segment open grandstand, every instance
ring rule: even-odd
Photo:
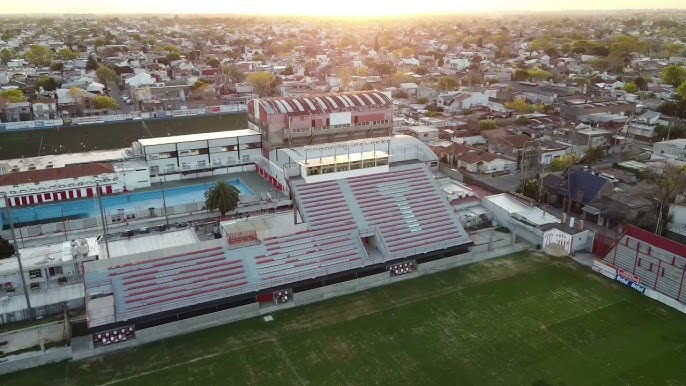
[[[427,164],[420,162],[403,162],[389,167],[387,171],[308,183],[302,178],[293,179],[290,185],[298,212],[294,216],[303,220],[304,225],[293,222],[289,225],[291,232],[282,229],[275,235],[238,228],[234,233],[229,229],[224,238],[85,263],[84,272],[88,326],[92,332],[133,325],[138,328],[162,324],[186,314],[197,315],[257,302],[283,301],[284,297],[275,297],[277,293],[293,294],[284,299],[297,298],[298,292],[386,271],[400,263],[420,263],[465,252],[472,243],[447,201]]]
[[[681,244],[630,225],[625,232],[616,240],[607,254],[603,257],[602,262],[616,270],[616,277],[624,279],[624,283],[630,285],[635,284],[634,288],[642,292],[646,289],[651,289],[667,296],[682,303],[686,303],[686,296],[684,288],[684,281],[686,273],[686,245]]]

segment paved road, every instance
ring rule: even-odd
[[[110,88],[109,95],[116,100],[120,107],[121,113],[126,114],[131,113],[133,109],[133,105],[127,105],[122,97],[123,95],[117,83],[115,82],[108,81],[106,85]]]

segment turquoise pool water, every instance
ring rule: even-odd
[[[12,217],[15,225],[24,225],[44,222],[59,221],[64,217],[71,218],[91,218],[100,217],[97,200],[93,198],[74,200],[51,204],[46,204],[37,206],[12,209]],[[163,206],[162,189],[152,191],[135,192],[110,196],[103,196],[102,201],[106,213],[116,214],[118,209],[131,210],[145,210],[152,207],[158,208]],[[204,192],[215,183],[207,183],[164,189],[166,206],[173,206],[200,202],[204,202]],[[239,178],[228,180],[226,182],[237,188],[241,195],[254,195],[253,191]],[[0,224],[3,228],[8,227],[7,213],[4,209],[0,218]]]

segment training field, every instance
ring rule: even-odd
[[[3,385],[304,385],[686,385],[686,316],[602,277],[568,259],[522,254],[477,264],[274,314],[274,322],[252,319],[144,346],[136,350],[88,362],[54,364],[1,378]]]
[[[141,121],[135,120],[111,123],[69,126],[58,129],[0,133],[0,159],[8,159],[37,156],[40,148],[40,155],[121,148],[130,146],[133,141],[143,138],[222,131],[247,128],[247,115],[243,113],[203,116],[182,117]]]

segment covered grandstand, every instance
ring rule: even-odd
[[[225,238],[87,263],[85,267],[85,288],[89,329],[94,332],[119,326],[162,324],[184,313],[200,314],[256,302],[262,297],[284,290],[296,297],[300,291],[386,271],[390,265],[408,261],[419,263],[465,252],[471,241],[440,189],[427,164],[415,161],[393,164],[385,171],[351,177],[308,183],[300,177],[290,181],[291,189],[305,227],[293,224],[292,232],[282,232],[275,236],[262,236],[257,232],[249,234],[242,230],[240,235],[227,234]]]
[[[629,226],[625,233],[619,237],[602,260],[606,264],[617,269],[618,275],[626,278],[639,285],[666,295],[682,303],[686,303],[686,296],[684,286],[684,282],[686,271],[686,245],[681,244],[635,227]]]

